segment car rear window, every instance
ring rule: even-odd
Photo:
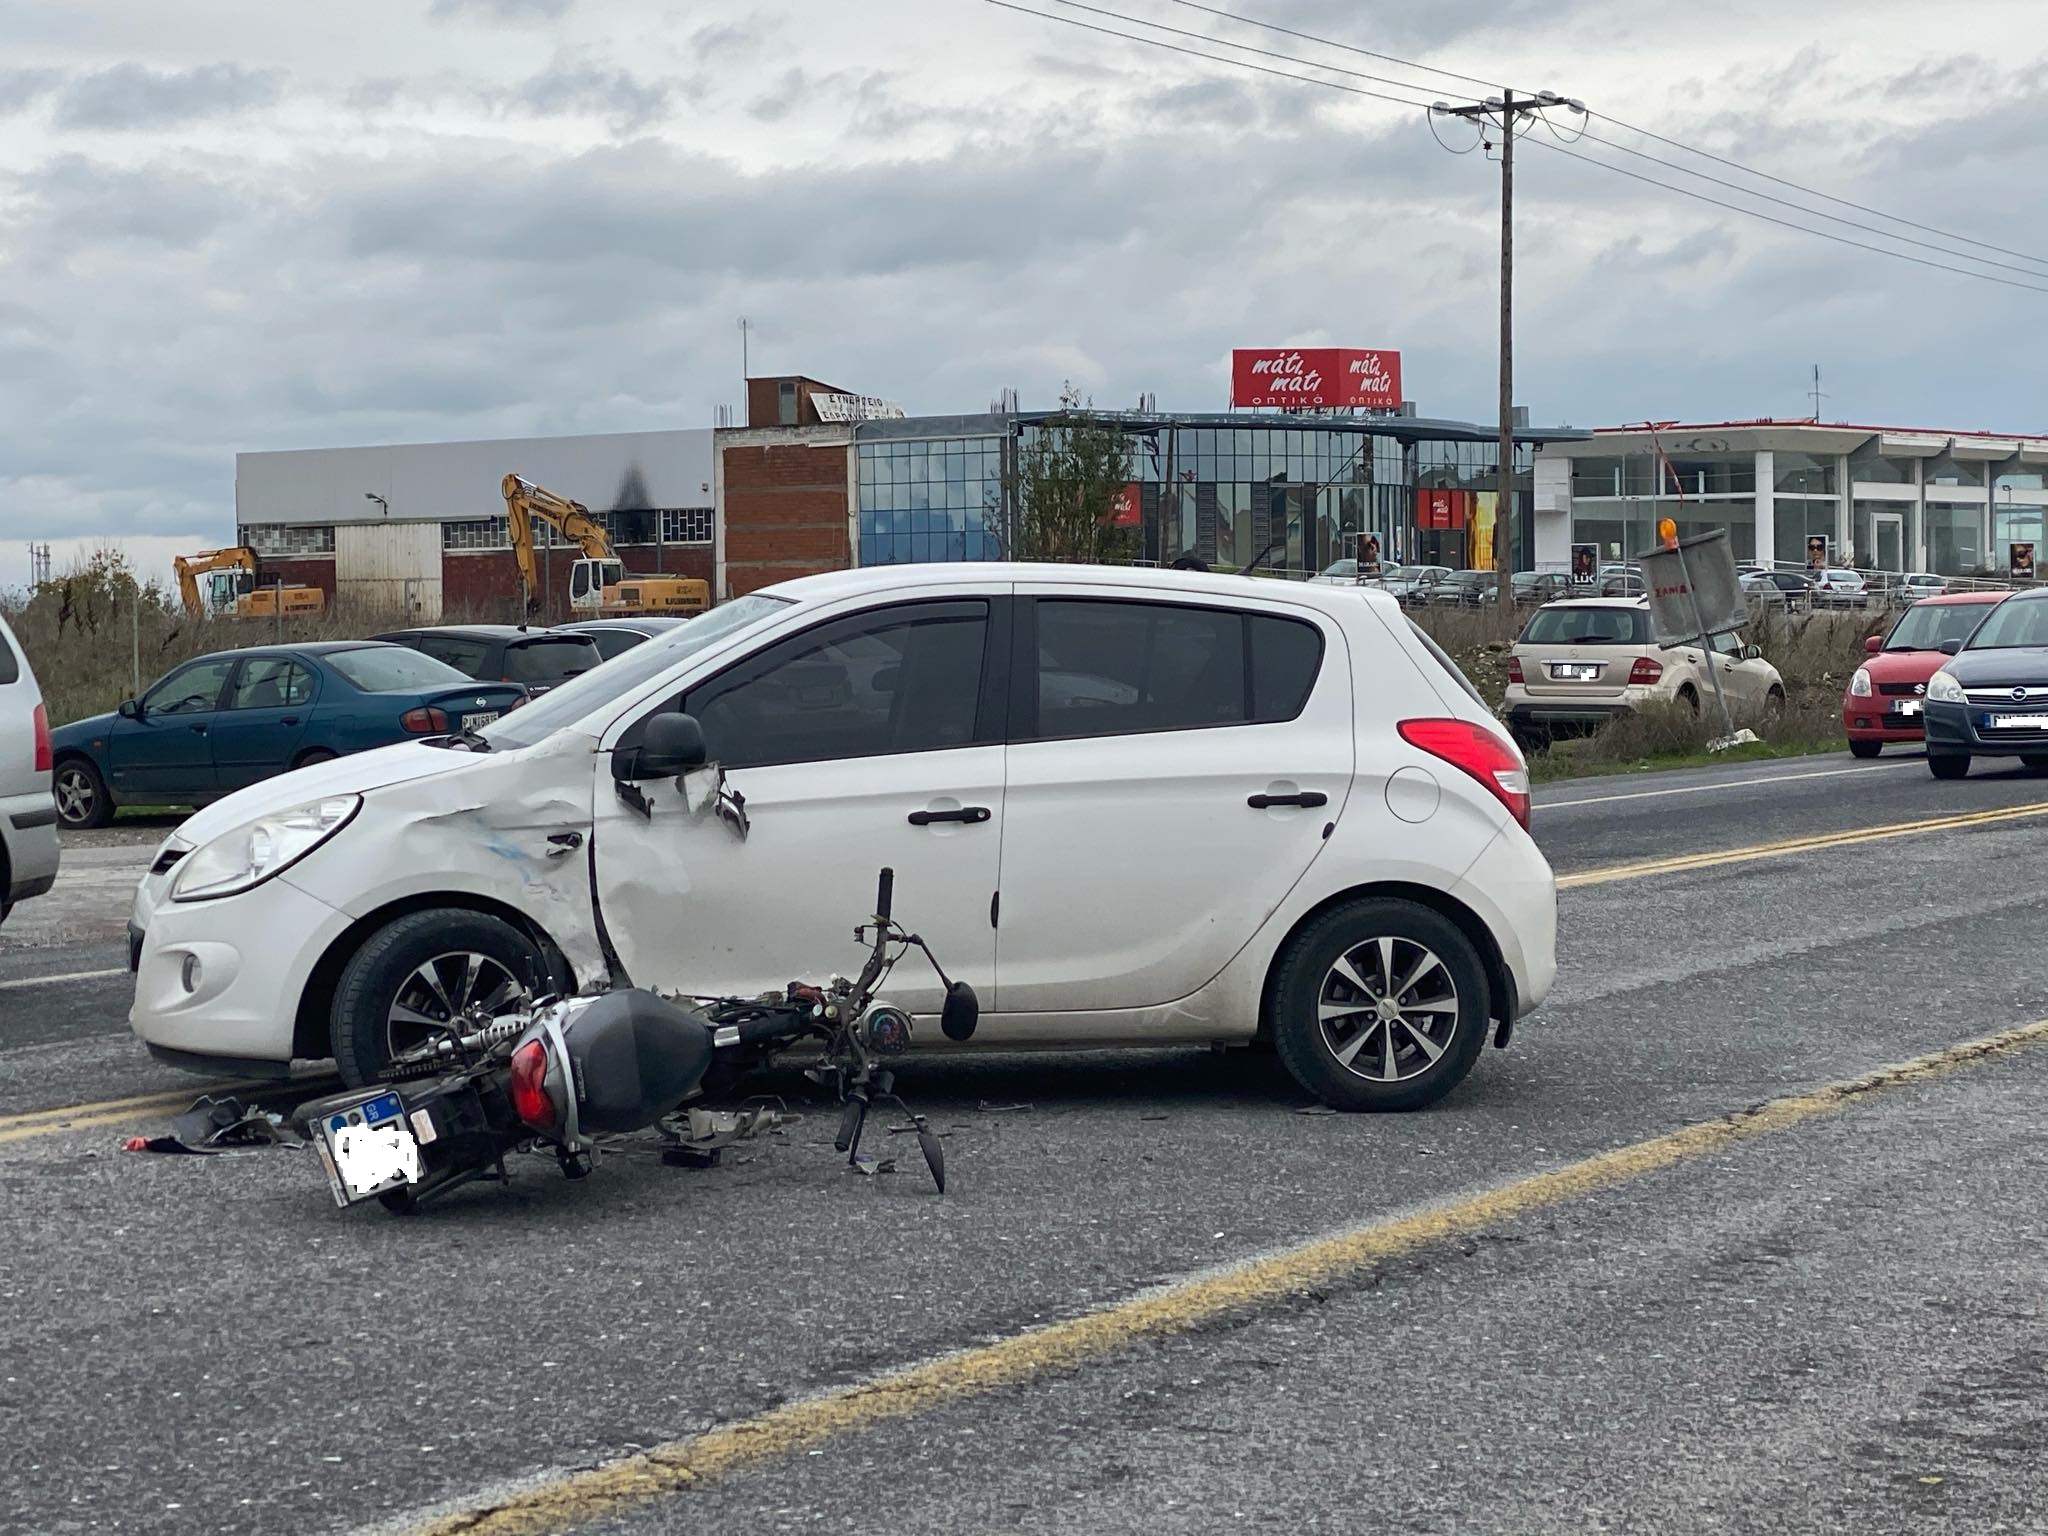
[[[394,692],[418,692],[462,685],[470,680],[466,675],[443,662],[406,647],[392,645],[366,647],[328,653],[325,659],[330,667],[358,690],[371,693]]]
[[[1637,645],[1649,643],[1648,613],[1644,610],[1630,607],[1555,606],[1539,609],[1531,618],[1519,643],[1531,645]]]
[[[632,630],[595,630],[588,633],[603,659],[608,660],[644,642],[648,637]]]
[[[506,680],[526,684],[556,684],[599,665],[602,658],[594,644],[585,636],[552,636],[512,642],[506,646],[503,667]]]

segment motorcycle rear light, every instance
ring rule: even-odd
[[[1403,740],[1465,772],[1492,793],[1526,831],[1530,822],[1530,782],[1526,764],[1519,751],[1485,725],[1452,717],[1403,720],[1398,728]]]
[[[34,709],[32,718],[33,756],[33,771],[38,774],[49,774],[53,769],[53,755],[50,729],[46,707],[40,703]]]
[[[1511,684],[1523,684],[1525,680],[1520,657],[1510,656],[1507,666],[1507,681]]]
[[[417,734],[431,734],[445,732],[448,727],[447,717],[444,711],[430,706],[421,706],[405,712],[400,718],[400,725],[407,732]]]
[[[1664,669],[1660,662],[1650,657],[1638,657],[1631,666],[1628,680],[1631,685],[1648,685],[1657,683],[1662,677]]]
[[[538,1131],[550,1131],[556,1128],[557,1113],[546,1086],[548,1055],[545,1044],[538,1039],[527,1041],[515,1050],[510,1060],[508,1093],[512,1109],[521,1122]]]

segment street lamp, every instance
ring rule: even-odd
[[[383,515],[388,516],[389,508],[387,499],[375,493],[365,492],[365,499],[369,500],[378,504]]]

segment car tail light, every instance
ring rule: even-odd
[[[1507,670],[1507,681],[1511,684],[1522,684],[1525,680],[1520,657],[1511,655],[1508,661]]]
[[[1644,656],[1636,658],[1631,667],[1627,681],[1632,685],[1647,685],[1657,683],[1663,675],[1664,667],[1660,662],[1651,657]]]
[[[429,734],[445,732],[448,728],[447,715],[441,709],[430,706],[420,706],[406,712],[400,718],[400,725],[406,732],[418,734]]]
[[[33,759],[33,771],[39,774],[49,774],[53,769],[53,753],[47,708],[39,702],[32,713]]]
[[[1526,831],[1530,821],[1530,783],[1526,764],[1518,750],[1485,725],[1456,718],[1428,718],[1402,721],[1397,729],[1406,742],[1461,769],[1493,793]]]
[[[510,1059],[508,1093],[512,1109],[521,1122],[536,1130],[545,1132],[555,1130],[559,1116],[546,1086],[548,1059],[547,1046],[538,1038],[519,1045]]]

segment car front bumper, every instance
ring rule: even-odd
[[[129,1020],[135,1036],[154,1052],[178,1065],[234,1063],[246,1069],[260,1062],[289,1066],[299,1003],[318,958],[351,926],[349,917],[278,876],[240,895],[196,902],[138,899],[130,927],[130,947],[136,987]]]
[[[2048,710],[2017,705],[2005,708],[1979,702],[1963,704],[1929,699],[1925,707],[1925,739],[1930,752],[1965,752],[1974,756],[2048,756]],[[2040,729],[2017,729],[1986,726],[1985,719],[1999,716],[2038,715]]]
[[[1885,743],[1916,743],[1923,739],[1926,707],[1923,700],[1876,695],[1861,697],[1845,695],[1842,710],[1843,727],[1849,739]],[[1920,705],[1921,714],[1901,714],[1899,707],[1903,702]]]

